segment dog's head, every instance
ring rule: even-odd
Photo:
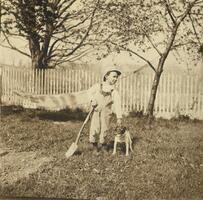
[[[120,135],[124,134],[127,129],[127,127],[123,126],[117,126],[115,129],[115,134],[119,134]]]

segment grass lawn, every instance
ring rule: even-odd
[[[65,153],[75,139],[84,119],[84,113],[61,112],[53,113],[42,111],[32,111],[9,108],[2,108],[1,115],[0,140],[0,149],[5,150],[6,154],[1,154],[0,159],[0,196],[52,197],[78,199],[94,199],[101,200],[110,199],[145,200],[143,199],[156,200],[166,199],[173,200],[198,200],[203,199],[202,191],[203,175],[203,122],[199,121],[181,120],[183,121],[158,119],[153,122],[150,128],[146,125],[146,120],[141,117],[129,117],[124,119],[125,126],[129,127],[133,140],[133,146],[134,152],[129,157],[125,157],[122,145],[116,156],[112,156],[113,133],[109,134],[108,138],[109,151],[96,154],[91,151],[88,146],[88,133],[89,123],[85,129],[80,140],[78,150],[75,155],[66,160]]]

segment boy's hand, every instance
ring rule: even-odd
[[[91,103],[92,107],[96,107],[98,104],[96,100],[95,99],[91,101]]]
[[[117,125],[120,126],[122,122],[122,120],[123,119],[119,118],[117,120]]]

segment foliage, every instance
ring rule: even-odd
[[[199,56],[197,53],[200,47],[203,42],[201,37],[203,29],[202,25],[203,23],[203,12],[202,14],[203,3],[201,0],[187,1],[165,0],[145,1],[141,0],[137,1],[127,0],[122,1],[116,0],[106,2],[105,4],[104,1],[101,8],[99,9],[103,16],[100,23],[104,25],[101,27],[100,34],[101,38],[106,38],[106,46],[103,48],[107,51],[99,56],[104,57],[114,51],[118,53],[122,51],[127,51],[131,56],[134,55],[147,62],[152,69],[156,68],[147,58],[147,54],[144,54],[150,50],[156,52],[159,59],[169,45],[172,32],[175,36],[172,46],[170,46],[170,51],[176,51],[176,55],[179,55],[179,51],[180,49],[191,52],[196,53],[196,60]],[[176,24],[178,26],[178,30],[174,32]],[[190,59],[194,59],[193,55]]]
[[[201,46],[200,35],[202,28],[202,15],[201,11],[203,7],[203,0],[184,1],[178,2],[180,1],[173,0],[137,1],[126,0],[122,1],[118,0],[113,0],[103,5],[100,9],[104,16],[102,30],[103,38],[106,34],[106,54],[101,56],[105,56],[114,51],[118,52],[122,51],[126,51],[131,55],[135,56],[146,62],[151,69],[155,72],[147,112],[150,117],[153,115],[153,109],[156,97],[157,90],[162,72],[163,72],[166,60],[170,52],[179,48],[187,46],[188,51]],[[149,52],[150,49],[157,54],[157,67],[149,60],[148,55],[144,54],[145,51]],[[194,24],[193,18],[199,23]],[[199,43],[197,44],[196,39]]]
[[[7,42],[7,47],[14,49],[27,56],[31,57],[33,63],[33,67],[38,68],[45,68],[49,66],[55,66],[61,63],[74,60],[79,58],[89,51],[91,46],[87,41],[90,37],[97,5],[97,1],[59,0],[32,0],[28,1],[24,0],[4,0],[1,5],[2,9],[2,30],[5,42]],[[18,38],[23,38],[28,41],[30,53],[24,52],[16,47],[12,44],[11,37]]]
[[[173,49],[176,50],[177,59],[178,57],[181,61],[178,51],[181,50],[186,54],[188,61],[196,64],[201,58],[203,51],[201,50],[203,45],[203,36],[202,38],[203,32],[203,11],[202,13],[203,7],[203,1],[200,1],[197,5],[196,4],[188,14],[186,18],[182,23],[180,27],[180,34],[177,35],[176,44],[175,42]],[[184,0],[183,2],[183,6],[185,6]],[[181,59],[184,60],[184,59],[185,58]]]

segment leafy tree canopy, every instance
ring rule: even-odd
[[[32,61],[32,66],[35,68],[45,68],[49,66],[53,67],[61,63],[78,59],[90,50],[93,30],[94,19],[99,1],[81,0],[41,0],[4,0],[1,4],[1,30],[4,37],[4,41],[8,44],[5,46],[15,50],[27,56],[31,57]],[[26,39],[29,45],[29,54],[14,46],[10,39],[12,37],[20,37]]]

